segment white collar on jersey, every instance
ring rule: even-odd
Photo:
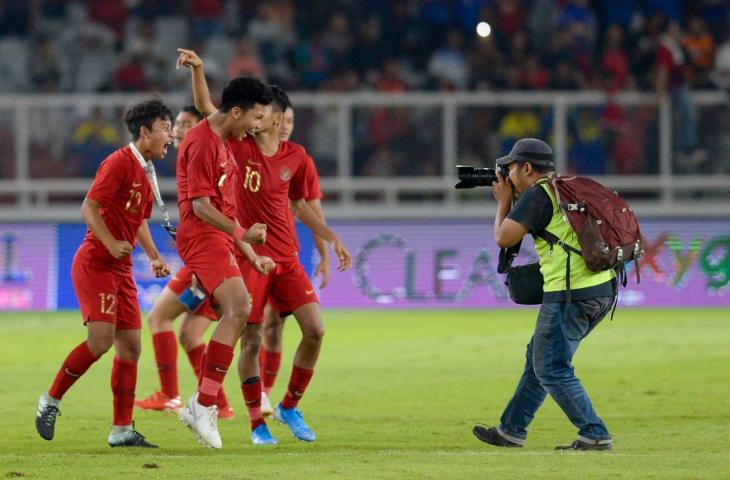
[[[148,167],[152,163],[148,164],[148,163],[144,158],[134,143],[135,142],[131,142],[130,141],[129,146],[133,154],[140,164],[143,169],[143,170],[147,171]]]

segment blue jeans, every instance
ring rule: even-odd
[[[500,420],[500,433],[511,441],[522,444],[527,437],[527,429],[548,392],[569,419],[578,429],[579,438],[590,440],[606,440],[611,438],[605,425],[594,410],[590,398],[573,371],[572,359],[580,343],[611,309],[614,297],[602,297],[594,299],[577,301],[570,303],[546,303],[541,306],[533,336],[527,347],[525,368],[513,397],[507,406]]]

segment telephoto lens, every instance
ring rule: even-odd
[[[455,189],[465,189],[483,186],[492,186],[492,184],[498,181],[495,168],[484,168],[469,166],[457,165],[457,176],[460,182],[455,185]],[[503,170],[507,169],[503,167],[500,167],[500,173],[504,174]]]

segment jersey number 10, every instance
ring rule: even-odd
[[[261,176],[259,172],[251,169],[249,166],[246,166],[246,172],[244,180],[244,187],[254,193],[259,191],[261,184]]]

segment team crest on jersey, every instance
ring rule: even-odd
[[[284,181],[289,181],[291,177],[291,170],[287,167],[283,167],[280,171],[280,178]]]

